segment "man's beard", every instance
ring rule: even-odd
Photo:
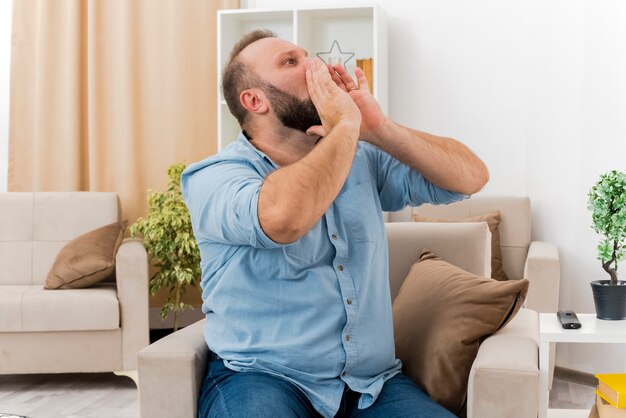
[[[275,113],[284,126],[290,128],[306,133],[307,129],[313,126],[322,124],[318,113],[311,99],[306,100],[302,100],[291,94],[280,89],[269,83],[265,83],[264,90],[272,106]]]

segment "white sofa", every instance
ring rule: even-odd
[[[115,276],[103,283],[85,289],[45,290],[43,286],[46,276],[60,249],[73,238],[98,227],[118,221],[120,214],[120,204],[116,193],[82,192],[0,192],[0,315],[0,374],[87,372],[114,372],[127,375],[136,380],[136,353],[149,344],[148,305],[148,263],[145,248],[139,240],[127,240],[121,245],[117,254]]]
[[[467,414],[469,418],[536,418],[538,409],[538,323],[536,311],[522,308],[515,318],[505,327],[482,343],[471,370],[468,385]],[[140,352],[138,362],[140,383],[139,388],[141,418],[162,418],[174,416],[180,418],[196,418],[198,394],[206,370],[208,350],[203,334],[205,321],[201,320],[152,344]],[[485,223],[430,224],[422,223],[388,223],[386,227],[389,241],[390,283],[392,297],[395,297],[412,264],[416,261],[423,247],[427,247],[446,260],[476,274],[488,275],[491,269],[490,258],[490,233]]]

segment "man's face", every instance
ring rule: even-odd
[[[313,103],[310,98],[305,100],[299,98],[278,88],[267,82],[263,89],[277,117],[284,126],[304,132],[312,126],[322,124],[318,113]]]
[[[302,48],[284,40],[276,38],[264,38],[249,45],[242,51],[241,56],[250,67],[263,82],[262,89],[277,117],[284,126],[304,132],[313,125],[321,125],[319,115],[309,96],[305,76],[307,59],[309,60],[307,51]]]

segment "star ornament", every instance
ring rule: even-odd
[[[334,40],[331,47],[330,51],[317,53],[316,55],[326,63],[333,65],[337,64],[341,64],[345,67],[346,63],[353,58],[355,54],[351,52],[343,52],[341,49],[337,40]]]

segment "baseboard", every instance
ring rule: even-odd
[[[560,379],[575,383],[581,384],[594,387],[597,386],[598,382],[597,378],[594,375],[579,371],[561,367],[555,366],[554,372],[554,376]]]

